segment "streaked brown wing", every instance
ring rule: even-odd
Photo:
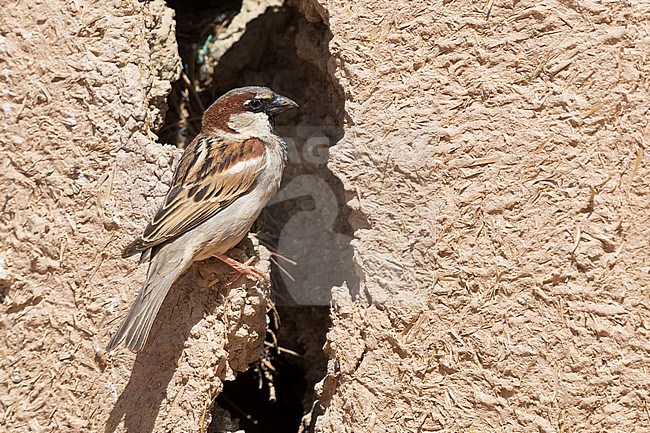
[[[125,248],[122,257],[127,257],[179,236],[211,218],[253,187],[265,163],[266,149],[262,140],[251,138],[242,143],[234,143],[210,137],[200,134],[186,149],[176,170],[171,188],[168,192],[161,207],[144,231],[143,235]]]

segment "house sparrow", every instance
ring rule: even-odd
[[[122,257],[149,253],[149,265],[146,279],[126,318],[107,346],[108,352],[124,340],[127,347],[136,352],[140,351],[146,342],[154,320],[171,285],[194,262],[215,256],[239,271],[263,279],[267,278],[248,263],[240,263],[224,254],[243,239],[267,202],[279,189],[287,155],[286,144],[275,130],[274,119],[277,114],[299,106],[295,102],[264,87],[245,87],[230,91],[215,101],[203,114],[201,131],[185,150],[175,172],[172,184],[161,206],[141,236],[123,250]]]

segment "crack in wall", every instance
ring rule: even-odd
[[[162,142],[171,142],[182,148],[199,132],[201,113],[210,103],[230,89],[247,85],[263,85],[296,100],[302,107],[277,119],[277,129],[289,144],[289,158],[281,190],[261,215],[254,228],[261,242],[274,252],[272,273],[275,308],[270,312],[269,331],[262,360],[232,382],[226,382],[213,412],[214,418],[208,432],[223,432],[229,429],[221,408],[226,408],[246,432],[287,432],[308,431],[310,422],[320,412],[314,387],[326,374],[327,358],[322,350],[330,324],[329,309],[332,287],[346,284],[356,294],[359,284],[352,258],[350,215],[343,186],[327,167],[328,151],[343,135],[344,103],[342,92],[327,70],[329,31],[325,24],[311,17],[309,22],[302,12],[277,0],[260,3],[246,0],[222,3],[204,0],[196,3],[169,1],[176,11],[179,50],[183,59],[183,75],[173,86],[166,122],[159,134]],[[278,326],[273,326],[275,313],[280,317]]]

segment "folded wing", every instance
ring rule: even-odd
[[[166,196],[162,205],[142,235],[123,250],[123,257],[128,257],[181,235],[211,218],[253,188],[266,161],[266,148],[261,140],[254,138],[241,142],[232,142],[222,139],[217,139],[200,134],[186,149],[176,170],[172,185]]]

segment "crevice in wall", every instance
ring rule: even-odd
[[[210,41],[227,27],[232,20],[241,10],[242,0],[226,0],[222,1],[214,0],[167,0],[167,5],[174,9],[176,17],[176,37],[182,64],[181,78],[172,84],[172,89],[167,99],[167,108],[164,125],[157,133],[160,143],[171,144],[184,148],[200,131],[200,120],[208,102],[204,94],[204,90],[201,84],[201,70],[205,63],[206,58],[205,54]]]
[[[281,190],[261,215],[253,230],[264,245],[274,252],[272,270],[274,307],[269,311],[269,330],[261,359],[246,372],[238,374],[235,381],[227,383],[215,403],[215,416],[208,432],[223,432],[217,412],[226,408],[244,431],[271,433],[309,431],[309,426],[301,421],[304,415],[311,412],[317,399],[313,386],[325,376],[328,361],[322,350],[330,324],[329,311],[331,288],[345,283],[354,291],[358,285],[350,243],[353,231],[348,222],[349,214],[342,185],[327,167],[328,149],[343,136],[344,99],[338,86],[327,71],[329,31],[323,21],[309,22],[298,9],[274,0],[262,4],[247,0],[240,2],[197,1],[189,2],[177,0],[168,2],[176,11],[178,41],[184,72],[170,96],[166,122],[159,134],[161,142],[185,146],[198,131],[202,110],[223,93],[233,88],[249,85],[266,86],[299,102],[300,108],[277,118],[277,129],[289,144],[289,158]]]

